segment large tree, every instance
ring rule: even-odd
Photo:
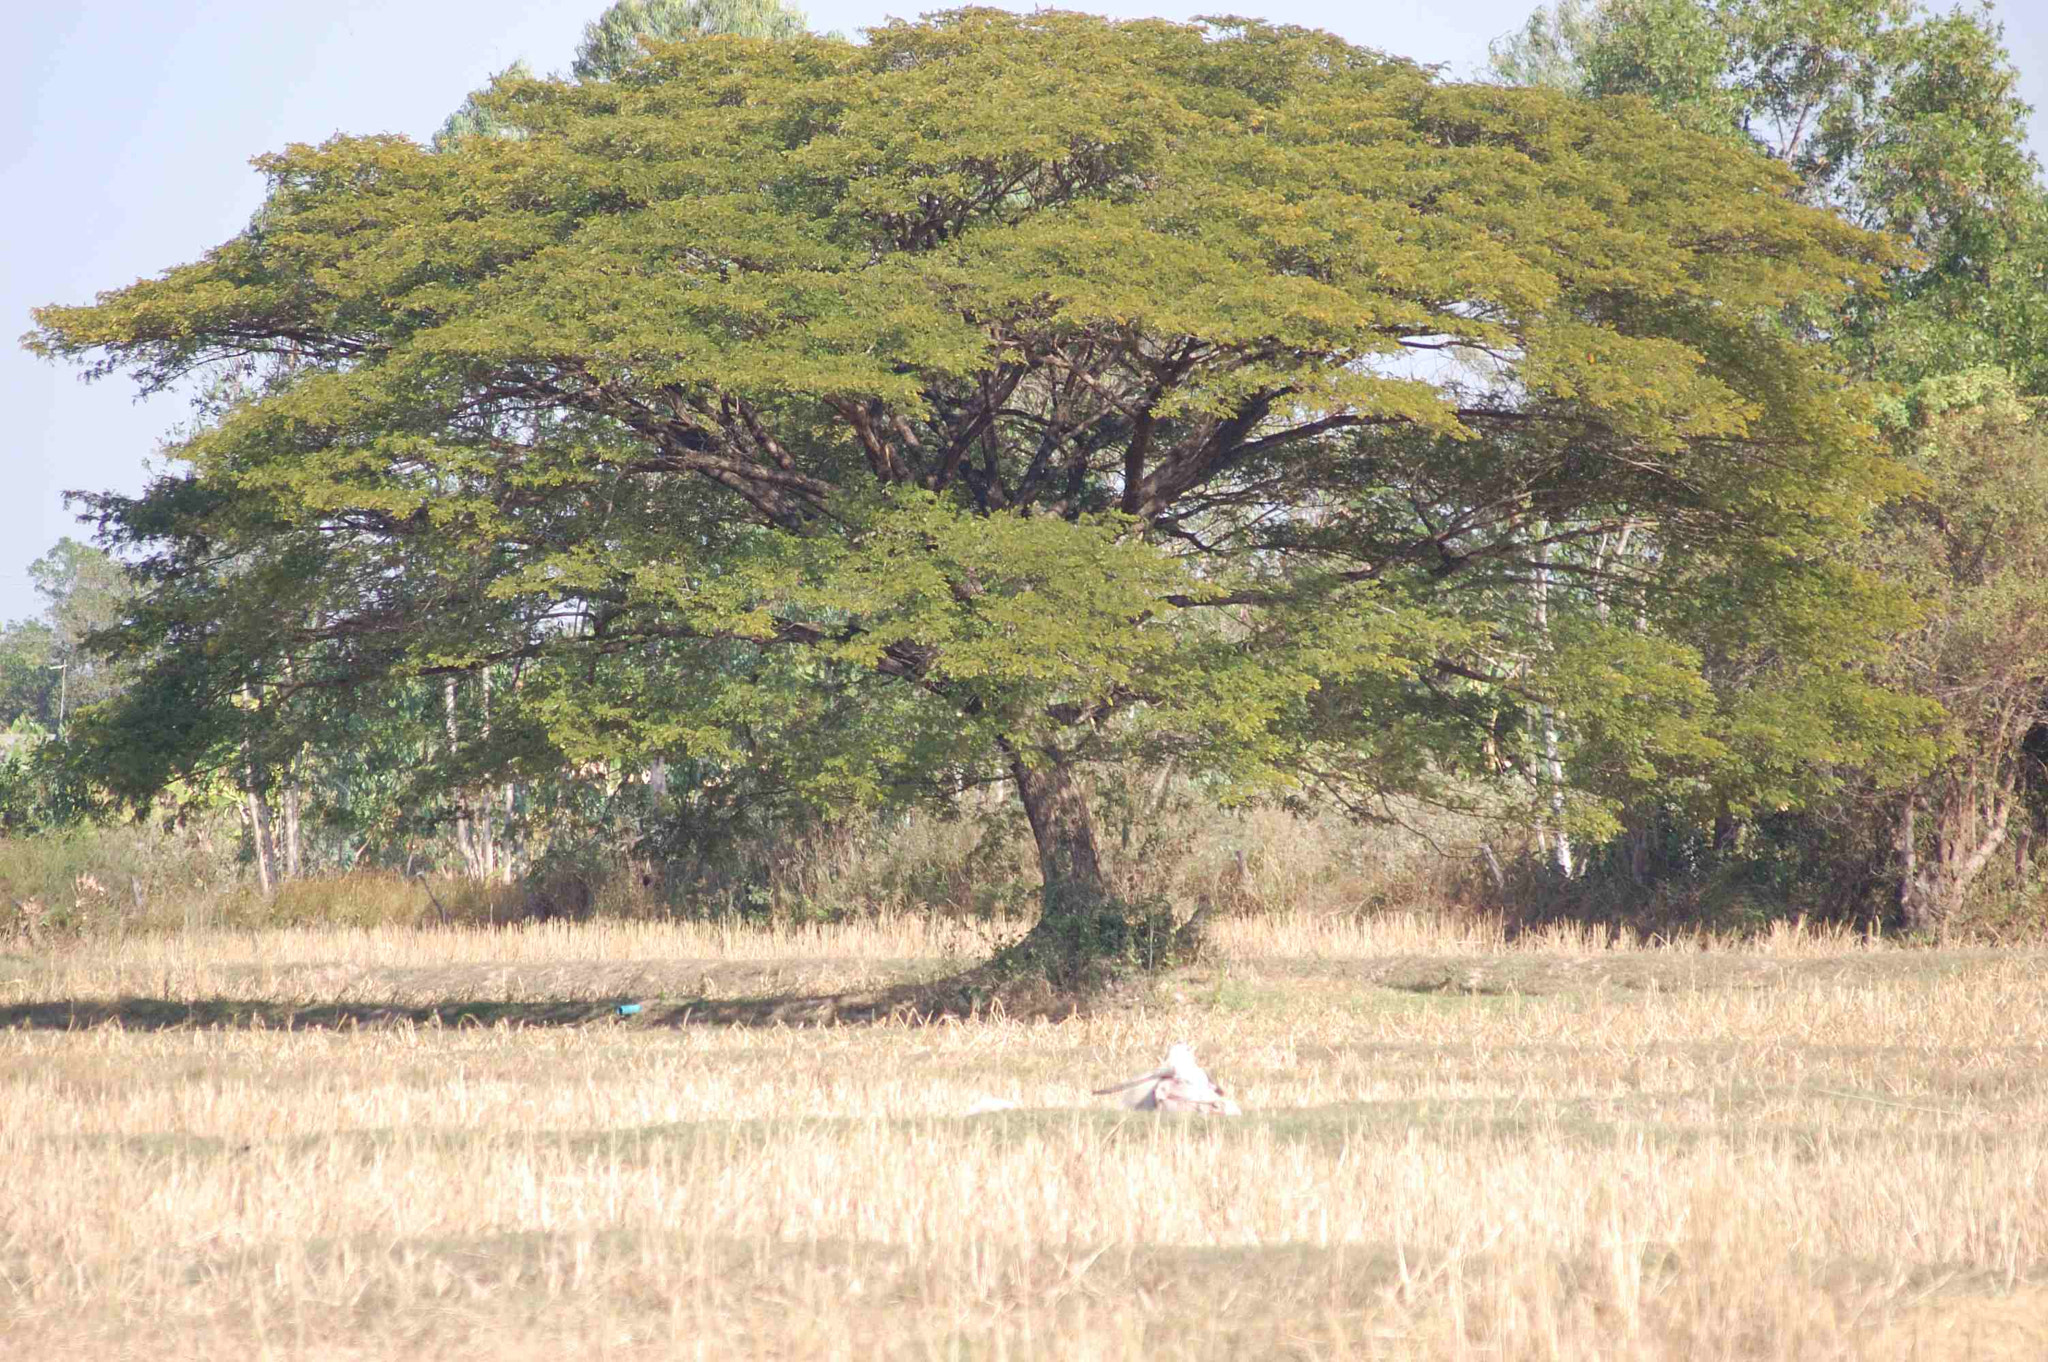
[[[1566,572],[1553,552],[1654,524],[1660,549],[1620,576],[1584,571],[1569,586],[1645,615],[1737,561],[1813,608],[1844,579],[1815,565],[1890,484],[1855,389],[1780,319],[1873,282],[1889,258],[1885,241],[1804,204],[1783,168],[1630,103],[1441,82],[1422,68],[1300,29],[966,11],[870,31],[869,42],[729,40],[662,46],[605,82],[506,81],[484,103],[528,134],[427,152],[399,137],[344,138],[263,158],[273,211],[201,260],[80,306],[40,309],[32,346],[160,387],[206,365],[255,363],[263,389],[181,445],[185,466],[138,497],[97,499],[108,533],[147,551],[151,591],[125,635],[153,649],[147,681],[99,737],[133,793],[278,730],[313,696],[405,677],[514,666],[495,724],[505,761],[731,750],[737,733],[803,739],[791,769],[824,797],[858,800],[885,783],[1008,776],[1036,834],[1046,891],[1040,942],[1113,944],[1126,918],[1107,893],[1087,795],[1086,764],[1127,751],[1179,761],[1241,791],[1311,785],[1346,799],[1489,769],[1505,714],[1563,695],[1614,789],[1711,764],[1697,654],[1590,610],[1511,663],[1531,584]]]

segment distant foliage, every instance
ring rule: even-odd
[[[781,0],[618,0],[586,26],[571,68],[578,80],[611,80],[647,54],[647,41],[670,42],[717,35],[785,40],[809,35],[806,14]]]
[[[505,120],[495,111],[480,101],[477,93],[473,92],[444,122],[431,139],[434,150],[447,150],[466,137],[489,137],[515,140],[525,135],[523,129]],[[492,77],[493,84],[532,78],[532,71],[523,59],[515,61]]]

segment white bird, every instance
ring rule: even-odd
[[[985,1094],[978,1096],[964,1114],[972,1116],[1019,1109],[1020,1103],[1015,1100]]]
[[[1095,1091],[1095,1095],[1108,1095],[1131,1090],[1125,1101],[1135,1110],[1231,1115],[1241,1115],[1240,1107],[1196,1062],[1192,1049],[1186,1043],[1176,1043],[1170,1049],[1165,1062],[1161,1067],[1120,1084]]]

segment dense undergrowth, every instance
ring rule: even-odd
[[[603,849],[546,856],[524,874],[490,880],[396,868],[355,869],[285,882],[268,898],[260,893],[235,824],[81,826],[47,834],[0,839],[0,899],[17,917],[16,929],[51,935],[308,925],[477,924],[570,918],[726,918],[785,923],[832,923],[903,911],[982,921],[1030,916],[1041,885],[1028,829],[1001,813],[951,816],[909,812],[725,848],[717,860],[663,860]],[[1366,827],[1265,808],[1230,812],[1180,810],[1153,824],[1110,829],[1106,849],[1120,893],[1224,913],[1294,910],[1329,914],[1470,906],[1473,859],[1407,828]]]
[[[33,943],[140,933],[325,926],[498,925],[551,920],[722,920],[793,925],[842,923],[912,913],[982,925],[1032,919],[1041,885],[1030,831],[1006,805],[938,812],[911,810],[784,835],[732,839],[702,854],[649,855],[650,840],[551,849],[518,872],[480,880],[438,869],[430,846],[413,866],[357,867],[286,881],[267,897],[259,890],[241,825],[227,814],[169,827],[144,823],[93,825],[0,840],[0,942]],[[1206,906],[1214,917],[1278,914],[1364,919],[1391,912],[1502,921],[1510,932],[1566,922],[1626,930],[1644,939],[1702,932],[1739,936],[1798,919],[1883,931],[1891,927],[1876,909],[1845,911],[1844,901],[1750,857],[1690,875],[1667,874],[1649,883],[1597,858],[1573,880],[1558,879],[1532,847],[1519,850],[1476,822],[1434,814],[1376,826],[1271,807],[1226,810],[1174,795],[1122,810],[1103,829],[1104,852],[1119,896],[1186,916]],[[1968,912],[1949,924],[1948,939],[1997,942],[2040,939],[2048,914],[2048,894],[2020,861],[2007,861],[1985,879]]]

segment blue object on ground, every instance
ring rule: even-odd
[[[617,1012],[620,1016],[629,1016],[640,1013],[643,1005],[637,1003],[626,1003],[618,1005]]]

